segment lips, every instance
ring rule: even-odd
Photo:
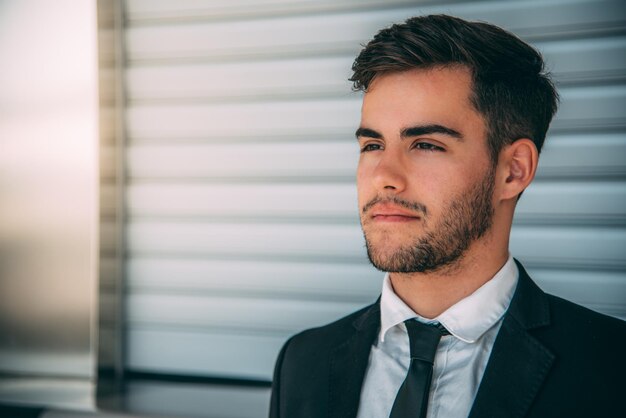
[[[370,216],[374,221],[397,222],[407,222],[421,219],[421,217],[415,213],[394,205],[386,204],[376,204],[369,210],[371,214]]]

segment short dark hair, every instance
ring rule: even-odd
[[[477,111],[484,116],[487,129],[487,141],[492,160],[496,163],[502,147],[522,138],[530,138],[540,152],[546,133],[558,106],[558,95],[540,53],[511,33],[491,24],[480,22],[471,22],[449,15],[429,15],[410,18],[406,22],[383,29],[363,48],[352,66],[353,74],[351,78],[354,90],[366,91],[376,77],[386,73],[428,68],[461,66],[470,69],[473,85],[470,100]]]

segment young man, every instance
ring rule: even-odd
[[[276,364],[270,416],[287,418],[310,417],[589,417],[626,416],[622,395],[626,376],[626,324],[542,292],[507,251],[514,210],[520,195],[534,178],[540,149],[557,106],[557,94],[550,79],[543,73],[543,59],[534,49],[498,27],[440,15],[413,18],[379,32],[354,61],[352,82],[364,93],[361,123],[356,132],[361,152],[357,175],[360,215],[369,257],[374,266],[386,272],[380,299],[375,304],[329,325],[297,334],[284,345]]]

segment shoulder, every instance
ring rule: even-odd
[[[341,318],[331,323],[318,327],[305,330],[291,337],[284,346],[283,350],[290,353],[297,353],[322,352],[332,347],[339,345],[346,340],[356,331],[356,327],[361,319],[366,315],[374,313],[372,311],[377,311],[377,302]]]
[[[535,330],[535,335],[539,338],[556,353],[564,359],[571,357],[572,362],[577,361],[581,358],[592,356],[599,362],[609,361],[623,364],[623,351],[626,347],[626,324],[623,320],[602,314],[572,302],[550,294],[546,294],[550,312],[550,326]]]
[[[313,411],[323,411],[327,402],[331,360],[336,349],[343,347],[350,341],[355,341],[355,337],[359,332],[359,325],[363,325],[363,320],[367,318],[374,322],[379,314],[378,304],[376,303],[342,318],[327,325],[303,331],[293,336],[286,342],[281,350],[275,365],[272,395],[272,406],[273,416],[279,416],[277,411],[292,411],[309,408]],[[290,413],[283,413],[282,416],[293,415]],[[309,416],[318,416],[314,414]]]
[[[379,322],[379,305],[375,303],[324,326],[308,329],[293,336],[285,343],[280,353],[275,368],[281,370],[281,375],[292,373],[299,374],[318,374],[320,365],[327,364],[334,350],[352,340],[359,332],[359,328],[366,319]]]
[[[585,372],[591,373],[593,369],[610,364],[623,366],[626,361],[622,353],[626,346],[626,325],[624,321],[594,311],[565,299],[543,292],[528,275],[522,265],[518,261],[519,279],[517,287],[507,314],[509,320],[514,320],[525,329],[553,354],[556,360],[555,367],[564,370],[579,370],[586,367],[591,368]],[[581,358],[588,359],[581,363]]]
[[[510,315],[518,320],[520,324],[548,341],[553,341],[557,344],[587,347],[594,342],[612,341],[612,346],[623,344],[626,337],[626,323],[622,320],[602,314],[557,296],[543,292],[531,278],[521,264],[517,262],[519,270],[519,281],[509,309]]]
[[[610,334],[626,332],[626,321],[597,312],[577,304],[554,295],[546,294],[549,302],[552,319],[555,323],[562,325],[567,325],[579,332],[598,332]]]
[[[623,354],[626,347],[626,323],[619,319],[602,314],[556,296],[545,294],[551,320],[545,325],[529,331],[553,356],[549,374],[540,391],[534,407],[536,411],[551,411],[538,416],[613,416],[614,408],[622,397],[623,377],[626,372],[626,360]]]

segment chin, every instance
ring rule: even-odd
[[[458,266],[459,261],[464,258],[464,255],[467,250],[467,246],[456,246],[444,248],[431,245],[432,241],[428,239],[403,240],[402,243],[398,242],[393,245],[389,242],[380,241],[366,236],[366,247],[368,257],[373,266],[382,271],[393,273],[422,273],[451,270]]]
[[[378,254],[384,254],[390,257],[399,252],[413,247],[422,237],[418,235],[407,233],[406,228],[399,231],[395,228],[395,230],[387,230],[378,228],[374,230],[364,231],[364,235],[368,247]]]
[[[399,257],[400,254],[407,254],[407,249],[400,245],[395,246],[385,245],[378,245],[368,241],[366,245],[368,258],[374,267],[384,272],[410,272],[405,269],[407,269],[406,262],[402,260],[405,257]]]

